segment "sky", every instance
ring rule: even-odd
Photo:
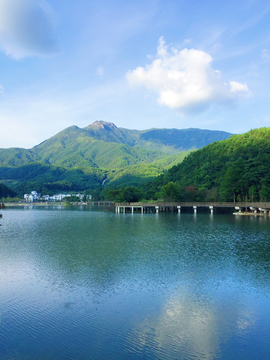
[[[255,128],[270,126],[270,2],[265,0],[228,0],[223,2],[210,0],[97,0],[0,0],[0,148],[19,147],[30,148],[70,126],[75,125],[83,128],[98,120],[112,122],[118,127],[141,130],[153,128],[195,128],[227,131],[233,133],[242,133]]]

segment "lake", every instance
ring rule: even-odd
[[[3,212],[0,230],[0,360],[23,359],[235,359],[270,359],[270,218],[211,214],[117,214],[111,210],[82,207],[60,208],[9,208]]]

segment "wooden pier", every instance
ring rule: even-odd
[[[181,211],[189,209],[195,214],[203,209],[209,209],[209,213],[213,214],[216,208],[229,208],[235,211],[240,214],[246,213],[262,215],[266,215],[270,216],[270,203],[256,202],[236,202],[238,203],[230,202],[184,202],[174,203],[157,202],[153,203],[114,203],[116,213],[131,213],[138,212],[142,214],[147,213],[172,212],[181,213]]]

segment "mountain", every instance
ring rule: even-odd
[[[113,124],[102,121],[97,121],[90,125],[82,129],[76,126],[72,126],[60,132],[54,136],[29,150],[20,148],[0,149],[0,166],[21,166],[26,164],[38,162],[68,168],[78,167],[79,168],[87,168],[91,167],[102,168],[119,168],[137,164],[144,162],[149,163],[183,151],[200,148],[214,141],[218,141],[228,138],[231,134],[226,132],[195,129],[186,129],[182,130],[174,129],[153,129],[141,131],[118,128]]]
[[[213,143],[203,148],[192,153],[184,159],[182,163],[174,166],[165,173],[145,185],[144,190],[148,197],[158,197],[170,199],[175,201],[194,200],[201,201],[205,200],[220,201],[270,201],[270,128],[260,128],[248,132],[244,134],[231,136],[229,139]]]
[[[111,181],[121,185],[121,179],[129,178],[128,182],[137,185],[145,178],[157,176],[171,166],[183,160],[186,151],[194,150],[212,142],[228,138],[231,134],[226,132],[195,129],[169,129],[131,130],[117,127],[112,123],[97,121],[84,128],[73,126],[67,128],[31,149],[14,148],[6,149],[0,149],[0,180],[8,183],[12,186],[25,181],[53,182],[68,181],[74,183],[74,177],[78,180],[76,187],[79,188],[87,186],[87,180],[94,176],[96,181],[89,180],[91,188],[99,186],[106,180],[106,187]],[[62,169],[61,176],[57,175],[60,168]]]
[[[233,134],[222,131],[204,130],[191,128],[187,129],[152,129],[140,131],[138,130],[130,130],[122,128],[117,128],[114,124],[101,121],[97,121],[85,128],[94,138],[108,142],[122,143],[127,145],[139,147],[144,149],[161,151],[167,154],[174,154],[183,151],[187,151],[193,149],[199,149],[215,141],[226,139]]]

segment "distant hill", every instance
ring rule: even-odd
[[[117,127],[113,124],[102,121],[97,121],[84,128],[73,126],[67,128],[45,141],[31,149],[14,148],[6,149],[0,149],[0,180],[8,183],[13,186],[24,181],[43,181],[47,183],[52,175],[51,182],[70,181],[74,184],[74,170],[80,170],[76,177],[78,181],[76,187],[85,186],[85,181],[79,180],[82,174],[87,174],[87,179],[97,173],[94,169],[99,169],[99,176],[89,183],[93,187],[99,186],[106,178],[106,186],[113,180],[120,184],[121,173],[125,175],[124,179],[128,174],[133,180],[133,185],[138,185],[141,179],[158,175],[183,159],[186,151],[197,149],[212,142],[228,138],[231,134],[226,132],[195,129],[169,129],[131,130]],[[63,168],[61,177],[57,179],[55,168]]]
[[[270,201],[270,128],[262,128],[249,131],[244,134],[231,136],[229,139],[213,143],[203,148],[192,153],[183,160],[183,162],[173,167],[166,172],[155,179],[144,188],[145,193],[148,193],[148,197],[158,197],[170,199],[176,201],[193,200],[234,201]]]

